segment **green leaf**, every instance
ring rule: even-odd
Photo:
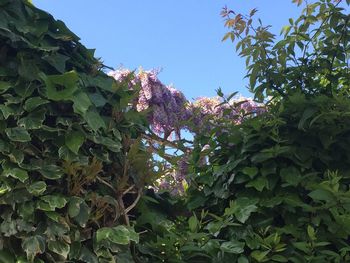
[[[13,86],[13,84],[9,82],[4,81],[0,81],[0,94],[6,91]]]
[[[308,235],[310,239],[314,241],[315,239],[316,241],[316,234],[314,228],[312,226],[308,225],[307,230]]]
[[[28,192],[35,196],[38,196],[45,192],[46,190],[47,185],[46,184],[44,181],[38,181],[32,184],[27,188]]]
[[[249,260],[244,256],[240,256],[237,261],[237,263],[249,263]]]
[[[258,262],[264,262],[266,261],[266,257],[269,253],[271,251],[261,251],[255,250],[257,251],[253,251],[251,254],[251,257],[255,259]]]
[[[15,263],[15,258],[12,254],[5,250],[1,250],[3,251],[0,251],[0,263]]]
[[[28,130],[33,129],[40,129],[42,126],[45,119],[45,117],[46,109],[40,109],[40,110],[33,112],[32,112],[26,117],[22,118],[17,122],[18,126],[22,127]]]
[[[73,106],[74,112],[80,114],[81,116],[85,116],[84,115],[92,104],[90,99],[86,93],[81,91],[78,91],[80,92],[74,94],[72,101],[73,101]]]
[[[107,147],[109,150],[117,153],[118,151],[119,153],[122,147],[121,142],[117,139],[112,139],[108,137],[97,135],[93,135],[95,136],[90,136],[89,139],[98,144],[101,144]]]
[[[106,129],[106,125],[105,123],[99,114],[94,110],[90,109],[85,115],[84,118],[89,126],[90,126],[93,131],[96,131],[101,128]]]
[[[9,176],[19,180],[23,183],[29,178],[28,175],[27,171],[23,170],[19,168],[11,168],[13,169],[8,169],[4,170],[2,175],[6,177],[10,177]]]
[[[80,210],[80,206],[83,201],[84,203],[84,200],[82,198],[73,196],[75,197],[71,197],[69,202],[68,209],[68,213],[71,218],[75,217],[79,214]]]
[[[24,105],[24,109],[28,112],[34,111],[33,110],[41,105],[43,105],[49,103],[49,101],[40,97],[32,97],[27,99]]]
[[[41,254],[45,252],[45,240],[42,236],[36,235],[28,237],[27,237],[23,239],[22,246],[23,250],[26,252],[28,260],[31,261],[33,261],[36,256],[36,255]]]
[[[53,208],[64,208],[67,203],[67,199],[61,196],[53,195],[45,195],[47,196],[42,196],[41,199],[42,200],[49,204],[50,207]]]
[[[190,231],[192,232],[196,232],[197,231],[198,223],[199,223],[197,217],[194,215],[190,217],[188,221]]]
[[[72,132],[67,132],[65,138],[65,144],[70,150],[76,154],[78,154],[78,152],[85,140],[85,134],[80,131],[70,131]]]
[[[264,188],[268,188],[268,180],[264,177],[259,177],[251,181],[246,184],[246,187],[253,187],[261,193]]]
[[[59,72],[62,73],[64,73],[66,68],[66,61],[69,60],[69,57],[58,53],[52,53],[54,54],[49,54],[44,56],[43,59],[45,60]]]
[[[12,105],[6,106],[8,105],[0,105],[0,112],[1,110],[3,117],[4,115],[4,119],[8,119],[8,117],[12,116],[17,114],[17,112],[14,106]]]
[[[73,100],[73,95],[76,90],[77,90],[79,77],[78,78],[78,74],[74,71],[70,71],[65,73],[61,75],[52,75],[48,76],[42,75],[42,77],[46,85],[48,99],[50,99],[56,101],[69,100]]]
[[[274,255],[270,258],[274,261],[277,262],[288,262],[288,259],[285,257],[281,255]]]
[[[98,259],[97,258],[90,250],[85,247],[83,247],[80,252],[79,260],[80,260],[87,263],[99,263]]]
[[[256,177],[254,176],[257,175],[258,171],[258,168],[254,167],[245,167],[242,171],[243,173],[247,175],[251,178],[252,178]]]
[[[83,199],[82,202],[74,201],[73,202],[69,204],[69,211],[70,215],[81,227],[85,227],[87,222],[88,222],[90,215],[90,209],[89,207]],[[77,211],[76,206],[79,205],[79,209]]]
[[[9,128],[5,129],[5,132],[8,137],[11,141],[24,142],[32,141],[30,135],[26,129],[22,127],[16,127],[14,128]]]
[[[97,243],[99,243],[103,240],[108,240],[113,243],[117,244],[126,245],[130,243],[130,241],[133,241],[137,243],[139,242],[139,238],[137,233],[132,229],[122,225],[112,228],[102,228],[96,231],[96,239]]]
[[[57,254],[61,256],[65,259],[67,259],[67,257],[70,251],[70,246],[66,243],[62,241],[49,241],[48,244],[48,249]]]
[[[229,241],[221,244],[221,247],[220,247],[223,252],[235,254],[240,254],[244,252],[244,248],[245,244],[244,242],[234,241]]]
[[[293,166],[289,166],[291,167],[283,168],[281,169],[280,174],[282,178],[287,184],[287,185],[296,186],[297,186],[302,179],[301,175],[298,169],[297,169]]]
[[[53,180],[61,178],[64,174],[61,168],[55,165],[51,164],[52,165],[43,165],[41,169],[39,171],[44,177],[48,179]]]
[[[330,191],[323,189],[316,189],[308,194],[313,200],[318,201],[332,201],[334,200],[334,196]]]
[[[244,223],[247,221],[251,214],[251,213],[256,212],[258,207],[256,205],[258,201],[257,199],[251,199],[244,197],[240,197],[242,198],[237,198],[234,202],[231,201],[229,207],[225,209],[225,215],[235,215],[235,216],[239,222]]]

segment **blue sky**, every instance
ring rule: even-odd
[[[96,57],[101,57],[105,64],[117,68],[122,66],[133,69],[141,66],[145,69],[162,68],[159,78],[166,84],[172,84],[184,93],[188,99],[204,96],[215,96],[215,89],[221,87],[225,93],[238,91],[243,95],[248,96],[249,94],[245,87],[247,81],[243,79],[245,74],[244,60],[237,55],[233,44],[229,42],[220,42],[226,31],[223,20],[220,16],[221,9],[226,5],[237,12],[248,13],[253,7],[259,10],[256,16],[262,19],[264,23],[272,25],[274,32],[279,33],[282,26],[288,24],[288,18],[297,16],[300,10],[289,0],[165,0],[103,0],[99,1],[85,0],[33,0],[36,6],[49,12],[57,19],[63,20],[69,28],[81,38],[81,42],[89,48],[96,48]]]

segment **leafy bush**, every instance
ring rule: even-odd
[[[102,71],[103,65],[93,57],[93,50],[88,50],[79,43],[79,38],[67,29],[63,22],[54,20],[52,16],[34,7],[26,1],[14,0],[0,0],[0,153],[1,157],[0,196],[0,261],[7,263],[16,262],[127,262],[132,262],[129,244],[138,241],[138,236],[130,225],[128,214],[132,210],[141,194],[146,177],[149,173],[148,164],[149,157],[142,148],[139,136],[145,125],[143,118],[127,106],[133,95],[125,85],[118,84]]]
[[[138,227],[153,230],[147,235],[143,236],[139,248],[140,257],[149,262],[296,262],[350,262],[350,188],[350,157],[349,78],[349,15],[340,7],[341,1],[321,1],[307,4],[302,16],[296,20],[290,20],[291,25],[284,28],[282,40],[277,41],[268,28],[261,25],[254,27],[253,17],[255,10],[247,17],[224,8],[223,16],[227,18],[226,24],[231,30],[228,36],[239,39],[237,48],[247,60],[250,87],[257,99],[267,101],[268,113],[247,120],[240,125],[224,124],[212,130],[211,136],[199,135],[195,137],[195,148],[192,154],[192,173],[186,200],[175,202],[165,196],[151,196],[141,202],[139,209],[141,216],[138,220]],[[155,225],[151,217],[156,217],[163,223],[161,228]],[[181,208],[181,202],[185,202],[187,209]],[[171,207],[165,210],[164,203]]]

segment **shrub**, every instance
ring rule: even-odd
[[[132,210],[141,194],[146,178],[149,174],[148,163],[149,157],[142,148],[139,136],[146,125],[142,117],[127,106],[133,95],[125,85],[118,84],[103,72],[103,64],[93,57],[93,51],[85,48],[63,22],[54,20],[52,16],[32,6],[29,2],[17,0],[0,0],[0,153],[1,157],[0,196],[0,261],[8,263],[15,262],[123,262],[132,262],[129,244],[138,241],[138,236],[130,225],[128,214]]]
[[[227,36],[239,40],[237,48],[242,56],[246,57],[251,90],[260,101],[267,101],[268,113],[247,120],[240,125],[224,124],[212,130],[211,136],[201,135],[195,136],[195,148],[192,154],[192,180],[189,185],[185,202],[187,209],[183,209],[166,197],[156,196],[142,201],[139,209],[142,216],[138,221],[139,228],[152,228],[153,232],[142,238],[138,253],[150,262],[306,262],[346,262],[350,261],[349,230],[350,218],[349,130],[350,119],[348,114],[350,109],[348,66],[349,50],[349,16],[340,6],[342,1],[321,1],[307,4],[302,16],[283,29],[283,37],[278,42],[268,28],[260,24],[255,28],[253,19],[254,11],[247,17],[224,8],[223,16],[227,18],[226,24],[231,30]],[[155,215],[162,220],[163,228],[155,227],[150,215]],[[162,208],[166,200],[171,209]],[[202,163],[203,158],[208,160],[206,164]]]

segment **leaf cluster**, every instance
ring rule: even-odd
[[[86,48],[79,42],[79,38],[68,29],[62,21],[56,20],[49,14],[36,8],[30,2],[18,0],[0,0],[0,212],[0,261],[8,263],[15,262],[115,262],[120,259],[127,263],[131,256],[129,245],[138,241],[138,236],[130,225],[128,213],[132,210],[140,196],[149,170],[149,156],[145,151],[139,138],[146,125],[144,118],[130,107],[134,93],[125,84],[118,84],[103,72],[104,65],[93,56],[94,51]]]

